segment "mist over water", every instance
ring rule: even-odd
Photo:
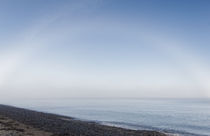
[[[72,98],[66,99],[47,99],[21,100],[13,102],[5,102],[8,104],[40,111],[59,114],[74,117],[79,119],[86,120],[96,121],[103,124],[108,125],[117,126],[126,128],[137,129],[155,130],[187,136],[206,136],[210,135],[210,99],[160,99],[156,98],[154,99],[150,98],[132,99],[104,99],[106,98],[91,99],[85,98],[81,99],[77,98],[78,99]]]

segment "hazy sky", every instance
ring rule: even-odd
[[[79,97],[210,97],[210,0],[141,0],[0,0],[0,98],[22,98],[26,97],[30,98]]]

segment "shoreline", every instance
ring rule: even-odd
[[[79,120],[74,118],[65,116],[48,113],[46,113],[30,110],[27,109],[4,105],[0,105],[0,133],[3,136],[1,133],[11,133],[11,135],[9,136],[15,136],[21,133],[21,135],[26,136],[32,135],[43,136],[167,136],[167,134],[161,132],[144,130],[134,130],[117,127],[105,125],[100,124],[96,122],[86,121]]]

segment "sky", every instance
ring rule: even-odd
[[[94,98],[115,97],[113,98],[136,97],[192,98],[197,97],[206,98],[210,97],[210,6],[210,1],[206,0],[115,0],[20,0],[16,1],[12,0],[0,0],[0,98],[4,99],[25,98],[66,98],[81,97]]]

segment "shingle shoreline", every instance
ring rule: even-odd
[[[21,108],[19,108],[11,106],[4,105],[0,105],[0,115],[4,116],[22,123],[44,131],[53,133],[54,136],[166,136],[166,134],[154,131],[132,130],[127,129],[108,126],[103,125],[93,122],[84,121],[76,120],[74,118],[47,113],[39,112]]]

